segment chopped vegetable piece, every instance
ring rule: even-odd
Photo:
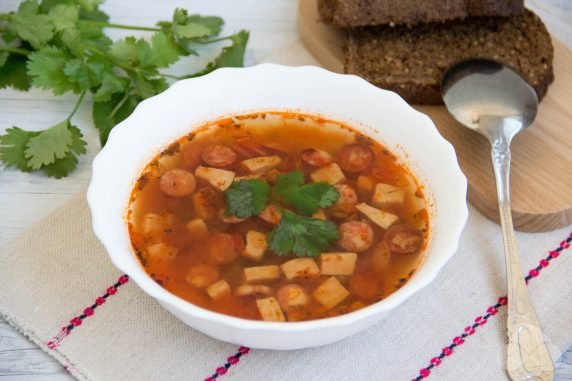
[[[373,205],[380,208],[397,207],[402,205],[404,201],[405,194],[404,190],[394,186],[387,184],[382,183],[378,183],[375,188],[375,191],[372,198],[371,203]]]
[[[146,213],[143,217],[141,221],[141,230],[142,234],[146,236],[157,235],[162,233],[166,227],[166,222],[163,217],[155,213]]]
[[[320,255],[320,271],[322,275],[353,275],[357,258],[357,253],[324,253]]]
[[[280,210],[274,205],[268,205],[258,216],[263,220],[268,223],[273,225],[277,225],[281,222],[282,216],[282,214]]]
[[[193,241],[201,241],[207,238],[209,231],[207,226],[204,220],[200,218],[196,218],[186,223],[186,227],[192,237]]]
[[[386,229],[394,223],[399,220],[399,217],[395,215],[378,209],[368,205],[365,203],[361,203],[356,205],[356,209],[370,219],[370,220],[384,229]]]
[[[267,249],[266,235],[257,231],[252,230],[247,233],[246,238],[246,245],[245,249],[242,254],[246,257],[252,260],[256,261],[260,261],[264,255]]]
[[[261,266],[245,268],[244,271],[244,277],[247,282],[255,282],[260,281],[275,280],[280,278],[280,268],[276,265],[271,265],[267,266]]]
[[[262,156],[244,160],[240,164],[245,167],[250,173],[257,174],[261,174],[266,172],[272,169],[277,167],[281,162],[281,158],[276,155],[271,156]]]
[[[316,300],[325,307],[329,309],[334,307],[340,303],[349,296],[350,292],[341,284],[335,276],[332,276],[325,281],[319,286],[314,290],[313,295]]]
[[[278,175],[277,182],[274,189],[277,196],[284,202],[293,206],[298,210],[306,214],[311,214],[315,212],[320,208],[324,208],[332,205],[339,197],[337,190],[332,186],[324,182],[304,184],[304,174],[300,171],[294,171],[287,174],[282,174]]]
[[[337,240],[339,236],[336,224],[330,221],[326,221],[297,215],[287,210],[284,210],[281,222],[277,227],[272,230],[269,237],[270,249],[278,255],[287,255],[293,253],[299,256],[316,256],[321,252],[327,249],[333,241]]]
[[[357,191],[360,196],[365,198],[369,198],[374,190],[375,185],[376,185],[372,178],[371,178],[367,176],[360,175],[357,179],[357,183],[356,185]]]
[[[195,176],[203,179],[209,182],[212,186],[221,191],[226,190],[232,184],[234,179],[235,173],[231,171],[215,168],[199,166],[195,171]]]
[[[217,282],[209,286],[206,290],[207,294],[214,300],[219,300],[224,299],[229,297],[231,293],[231,289],[229,284],[223,279],[222,279]]]
[[[280,268],[288,280],[300,278],[311,278],[316,277],[320,275],[320,271],[314,259],[310,258],[297,258],[299,259],[294,259],[284,263],[280,266]]]
[[[214,266],[205,264],[197,264],[190,268],[185,279],[192,286],[198,288],[205,288],[211,285],[216,282],[220,278],[220,274],[218,268]]]
[[[346,178],[340,167],[335,163],[328,165],[324,166],[312,173],[310,176],[313,182],[325,182],[331,185],[333,185],[344,182]]]
[[[286,319],[283,313],[277,300],[273,297],[267,297],[269,298],[260,299],[256,300],[256,304],[262,318],[265,321],[283,322],[287,320]]]
[[[236,296],[244,296],[265,295],[267,296],[272,294],[274,290],[270,287],[265,285],[251,285],[247,284],[243,285],[237,287],[234,292]]]
[[[327,220],[327,217],[325,212],[324,209],[319,209],[314,213],[312,214],[312,218],[324,220]]]
[[[333,157],[327,151],[316,149],[311,148],[305,150],[301,152],[301,158],[307,163],[311,165],[320,167],[329,164],[333,162]]]
[[[213,218],[217,215],[219,209],[223,207],[224,201],[219,193],[209,186],[206,186],[198,191],[192,195],[192,202],[193,206],[196,216],[205,220],[209,220]]]
[[[295,284],[288,284],[281,287],[276,293],[276,297],[280,305],[284,311],[288,314],[288,310],[292,307],[301,307],[307,305],[310,301],[310,297],[307,291],[302,286]]]
[[[164,260],[171,261],[175,259],[178,253],[178,249],[167,245],[162,242],[157,243],[147,247],[147,253],[150,259],[159,260]]]

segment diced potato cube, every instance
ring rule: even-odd
[[[375,185],[373,179],[367,176],[359,175],[361,176],[358,176],[356,185],[357,191],[361,196],[368,197],[371,195],[374,189]]]
[[[267,249],[266,235],[262,233],[257,231],[251,230],[246,235],[246,244],[245,249],[242,254],[246,257],[255,261],[261,260],[263,256]]]
[[[340,253],[334,252],[332,253],[324,253],[320,255],[320,270],[322,275],[353,275],[357,258],[357,253]]]
[[[313,295],[316,300],[325,307],[329,309],[334,307],[344,300],[350,293],[338,280],[334,275],[325,281],[319,286],[314,290]]]
[[[281,172],[276,169],[272,169],[268,171],[268,172],[264,174],[264,178],[271,184],[275,184],[280,173]]]
[[[196,176],[209,182],[212,186],[221,191],[226,190],[232,183],[235,177],[235,173],[231,171],[215,168],[199,166],[195,171],[195,176]]]
[[[305,278],[316,277],[320,275],[320,271],[314,259],[310,258],[297,258],[284,263],[280,267],[287,279]]]
[[[203,240],[207,237],[209,232],[206,224],[203,219],[199,218],[195,218],[187,223],[186,227],[192,237],[193,241],[199,241]]]
[[[259,174],[249,174],[251,175],[235,176],[234,181],[237,182],[243,180],[248,180],[257,179],[261,177],[261,175]]]
[[[310,176],[313,182],[325,182],[331,184],[329,185],[334,185],[345,181],[345,176],[340,167],[335,163],[333,163],[322,167],[310,174]]]
[[[231,290],[229,284],[223,279],[209,286],[206,290],[207,294],[213,299],[216,300],[220,300],[229,296],[230,296]]]
[[[356,208],[373,222],[378,225],[384,229],[386,229],[399,219],[399,217],[390,213],[380,210],[364,203],[359,203],[361,204],[356,205]]]
[[[246,268],[244,270],[244,276],[246,281],[249,282],[272,280],[278,279],[280,276],[280,271],[278,265],[270,265],[266,266],[261,266]]]
[[[313,215],[312,213],[312,218],[324,220],[327,220],[327,217],[325,213],[324,209],[318,209]]]
[[[244,160],[240,163],[251,173],[258,174],[264,173],[278,166],[281,162],[281,158],[275,154],[271,156],[262,156]]]
[[[142,234],[147,235],[153,235],[162,233],[166,226],[166,222],[163,217],[157,214],[153,213],[146,213],[143,217],[141,221],[141,230]]]
[[[404,201],[405,194],[404,190],[394,186],[387,184],[382,183],[378,183],[375,188],[375,191],[372,198],[371,203],[373,205],[380,208],[392,207],[396,207],[402,205]]]
[[[273,297],[267,297],[269,298],[260,299],[256,300],[257,307],[263,320],[266,321],[282,322],[287,321],[281,309],[277,300]]]
[[[204,264],[196,264],[195,266],[191,267],[185,279],[189,284],[195,287],[200,288],[205,288],[213,284],[220,279],[220,271],[215,267],[210,265]]]
[[[178,249],[167,245],[161,242],[154,244],[147,247],[147,253],[150,258],[154,260],[164,259],[170,261],[175,259],[178,253]]]
[[[196,216],[205,220],[213,219],[217,214],[220,206],[222,206],[223,202],[222,198],[219,193],[210,187],[206,186],[198,191],[192,195],[192,202],[194,211]]]

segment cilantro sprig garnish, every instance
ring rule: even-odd
[[[331,242],[339,238],[337,226],[334,222],[301,216],[287,210],[283,210],[280,224],[272,230],[268,237],[269,247],[274,253],[281,256],[285,256],[293,253],[300,257],[315,256],[328,249]]]
[[[326,183],[312,183],[304,184],[304,174],[300,171],[294,171],[287,174],[280,174],[275,185],[271,188],[267,183],[259,179],[242,180],[235,182],[225,191],[226,209],[226,214],[244,218],[256,215],[263,211],[270,201],[277,205],[291,206],[303,214],[310,214],[321,208],[330,206],[338,199],[339,195],[335,187]],[[281,208],[282,218],[280,224],[272,230],[268,237],[269,248],[278,255],[284,256],[293,253],[298,256],[316,256],[328,248],[331,242],[338,239],[338,231],[335,223],[300,215],[289,210]]]
[[[92,119],[99,132],[100,142],[104,145],[112,128],[127,117],[141,101],[165,90],[171,81],[203,75],[221,67],[242,66],[244,54],[249,35],[245,29],[229,36],[219,37],[224,23],[220,17],[212,16],[190,15],[183,9],[175,9],[172,20],[158,22],[156,27],[133,26],[110,23],[109,16],[98,7],[104,0],[24,0],[14,12],[0,13],[0,88],[11,87],[25,91],[34,86],[61,95],[69,92],[79,95],[74,109],[65,120],[43,131],[26,131],[18,127],[9,128],[0,138],[0,159],[4,164],[26,172],[41,169],[49,176],[60,177],[68,175],[77,165],[77,156],[85,153],[85,142],[80,132],[70,121],[87,93],[93,94]],[[161,71],[186,56],[198,55],[198,48],[208,44],[227,43],[214,59],[200,71],[178,76]],[[151,32],[149,39],[126,37],[114,42],[104,33],[104,28],[115,28]]]
[[[294,207],[301,212],[305,214],[311,214],[322,208],[328,207],[337,201],[339,195],[334,187],[324,182],[312,183],[304,184],[304,174],[300,171],[294,171],[287,174],[278,174],[277,181],[275,187],[275,193],[278,199],[289,205]]]
[[[241,180],[232,184],[225,192],[225,196],[227,208],[226,211],[227,215],[233,215],[243,219],[255,215],[257,215],[264,210],[269,199],[269,185],[264,181],[257,179],[252,179],[250,180]]]

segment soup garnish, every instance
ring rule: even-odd
[[[128,215],[128,224],[132,246],[146,272],[163,287],[195,305],[232,316],[267,321],[303,321],[340,315],[362,308],[386,297],[401,287],[413,274],[423,259],[429,231],[429,212],[423,189],[404,165],[388,150],[379,143],[343,124],[303,114],[271,112],[251,114],[215,121],[180,139],[153,159],[144,169],[132,193]]]

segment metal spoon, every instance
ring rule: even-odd
[[[554,380],[554,367],[543,337],[538,319],[531,303],[523,277],[514,235],[509,193],[510,151],[509,147],[513,137],[532,123],[537,115],[538,99],[535,90],[516,72],[498,63],[488,60],[469,60],[454,66],[445,73],[442,83],[442,92],[445,105],[456,120],[464,126],[480,133],[488,139],[492,147],[492,158],[497,190],[506,259],[508,290],[508,305],[507,332],[509,341],[507,349],[507,371],[512,381],[535,380]]]

